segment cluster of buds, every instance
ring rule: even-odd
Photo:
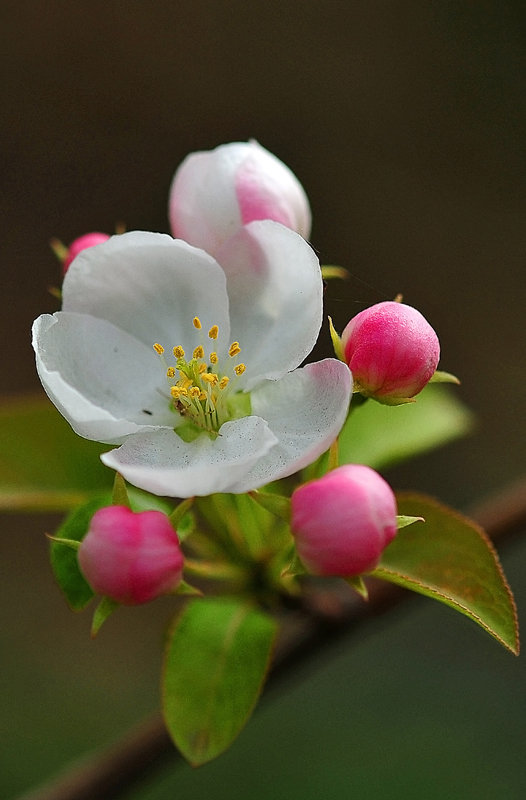
[[[254,141],[224,145],[210,152],[193,153],[184,160],[174,175],[169,198],[169,216],[173,235],[213,255],[246,224],[256,220],[273,220],[308,238],[312,219],[307,197],[299,181],[284,164]],[[308,571],[318,575],[356,576],[373,569],[397,530],[396,503],[392,490],[381,476],[366,466],[345,465],[296,489],[291,498],[291,528],[299,557]],[[183,557],[179,542],[168,518],[159,512],[134,513],[125,507],[113,506],[97,511],[79,550],[79,564],[84,575],[95,591],[125,605],[142,603],[176,589],[182,579]],[[346,326],[340,338],[333,330],[336,353],[352,372],[355,392],[391,406],[409,401],[424,388],[437,369],[440,347],[435,331],[416,309],[397,301],[379,303],[355,315]],[[216,412],[215,431],[222,425],[220,390],[224,392],[230,379],[216,373],[217,353],[210,353],[210,365],[205,364],[203,347],[198,347],[188,363],[180,346],[175,346],[176,367],[164,363],[164,349],[159,343],[153,346],[165,366],[173,401],[178,410],[208,429],[212,424],[206,415]],[[61,251],[64,273],[80,251],[108,240],[107,234],[89,232]],[[245,370],[244,363],[235,367],[236,377]],[[217,339],[217,325],[208,334]],[[195,317],[194,326],[202,325]]]

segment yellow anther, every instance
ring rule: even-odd
[[[207,395],[206,392],[202,391],[201,392],[199,396],[199,400],[203,401],[207,399]]]
[[[235,356],[241,352],[241,348],[240,347],[239,342],[235,341],[231,345],[229,349],[229,354],[230,358]]]
[[[176,371],[174,367],[169,367],[167,370],[166,374],[169,379],[174,378],[175,376]]]
[[[216,340],[218,336],[218,330],[219,330],[217,325],[213,325],[210,329],[208,333],[209,338],[213,340]]]
[[[241,375],[245,372],[246,368],[245,364],[241,363],[234,367],[234,370],[237,376]]]
[[[153,343],[153,348],[158,355],[162,355],[164,352],[164,348],[161,344],[157,343],[155,343],[154,345]]]
[[[230,379],[226,376],[225,376],[220,380],[219,384],[219,388],[222,390],[224,390],[228,384]]]
[[[188,394],[187,389],[179,386],[172,386],[170,389],[171,396],[175,399],[179,399],[182,395],[182,397],[186,397]]]
[[[193,324],[196,329],[199,330],[203,327],[202,326],[200,319],[196,316],[193,320]]]
[[[189,391],[189,393],[190,397],[195,398],[199,398],[201,391],[198,386],[192,386]]]
[[[217,364],[218,362],[218,357],[216,352],[215,351],[210,353],[210,363],[213,364]]]
[[[203,362],[203,363],[200,364],[198,368],[198,372],[201,374],[207,371],[207,364]]]
[[[204,351],[203,347],[200,345],[194,349],[193,354],[193,358],[196,359],[200,359],[204,357]]]
[[[185,377],[180,379],[180,383],[182,380],[182,387],[186,390],[192,385],[192,381],[189,377]]]
[[[173,353],[176,358],[179,359],[184,357],[185,353],[184,349],[180,346],[175,346],[173,349]]]
[[[201,376],[201,380],[208,384],[212,386],[216,385],[218,381],[218,375],[214,373],[203,373]]]

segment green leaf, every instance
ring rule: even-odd
[[[351,404],[351,412],[339,438],[339,454],[340,464],[351,463],[365,464],[376,469],[382,469],[426,451],[466,434],[472,428],[473,420],[471,412],[444,386],[431,386],[423,390],[413,403],[393,407],[369,401],[353,408],[354,398]]]
[[[70,545],[52,540],[50,550],[51,563],[54,575],[70,606],[74,610],[81,610],[88,604],[94,594],[91,588],[84,578],[78,566],[77,553]],[[81,542],[88,530],[92,516],[100,508],[110,504],[109,495],[91,500],[70,514],[56,532],[57,538],[77,541]]]
[[[78,436],[44,395],[8,399],[0,403],[0,504],[0,510],[32,512],[37,511],[57,511],[70,510],[111,486],[112,474],[101,462],[99,456],[109,446],[87,441]]]
[[[227,598],[213,598],[190,601],[178,618],[170,636],[165,655],[163,682],[163,706],[167,728],[176,745],[188,761],[195,766],[203,764],[218,756],[229,747],[247,721],[258,699],[270,661],[271,652],[278,626],[272,618],[241,601]]]
[[[380,563],[373,575],[439,600],[466,615],[481,626],[514,654],[518,654],[519,646],[517,616],[513,597],[492,544],[484,532],[476,524],[452,510],[427,497],[403,494],[398,497],[399,510],[405,515],[422,515],[426,524],[410,526],[400,531],[384,552]]]

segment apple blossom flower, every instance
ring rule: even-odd
[[[347,325],[342,334],[342,343],[344,359],[353,373],[355,390],[386,404],[396,404],[407,401],[421,391],[436,371],[440,354],[439,340],[434,330],[418,310],[395,300],[379,303],[357,314]]]
[[[291,498],[291,526],[299,557],[309,571],[319,575],[353,576],[375,568],[384,549],[394,537],[397,531],[397,510],[395,497],[390,487],[380,475],[369,467],[360,465],[344,465],[328,473],[319,479],[308,482],[294,491]]]
[[[67,254],[63,262],[63,271],[66,273],[73,259],[83,250],[104,242],[110,238],[108,234],[97,232],[92,232],[83,235],[75,239],[69,246],[67,250]]]
[[[211,151],[193,153],[186,157],[177,170],[171,186],[169,200],[169,216],[173,235],[212,253],[242,226],[255,220],[269,219],[283,224],[306,238],[310,235],[311,215],[308,200],[302,186],[289,168],[255,141],[224,144]]]
[[[221,248],[216,259],[202,250],[164,234],[132,232],[110,238],[106,243],[79,253],[64,278],[62,312],[39,317],[32,328],[38,373],[48,396],[80,436],[121,446],[102,455],[103,462],[133,484],[155,494],[182,497],[220,492],[244,493],[303,468],[330,446],[345,420],[352,384],[348,366],[332,358],[298,368],[314,345],[322,322],[322,283],[318,261],[309,245],[297,234],[273,221],[256,221],[244,227]]]
[[[181,551],[178,538],[167,516],[159,511],[146,511],[135,513],[123,506],[110,506],[98,510],[91,519],[89,529],[78,550],[78,560],[81,571],[93,590],[122,604],[133,605],[144,603],[175,590],[181,581],[184,557]]]

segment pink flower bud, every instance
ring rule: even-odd
[[[123,506],[110,506],[101,509],[94,514],[87,534],[83,540],[78,551],[79,566],[84,576],[94,591],[126,605],[133,605],[147,602],[162,594],[168,593],[177,588],[182,576],[183,558],[178,538],[167,516],[157,511],[147,511],[136,513]]]
[[[92,232],[83,235],[74,240],[70,245],[68,249],[67,255],[63,263],[63,270],[65,274],[74,258],[83,250],[106,241],[110,238],[107,234],[98,232]]]
[[[298,554],[305,567],[314,574],[323,575],[354,576],[375,568],[384,549],[394,537],[397,531],[397,514],[396,501],[392,490],[383,478],[369,467],[360,465],[344,465],[328,473],[320,479],[311,481],[295,490],[291,499],[291,526]]]
[[[353,374],[355,389],[384,403],[395,404],[413,397],[421,391],[435,372],[439,361],[440,349],[438,338],[435,332],[420,312],[410,306],[394,301],[387,301],[375,305],[357,314],[348,324],[341,335],[344,357]]]
[[[212,253],[244,225],[255,220],[269,219],[283,224],[306,238],[310,235],[311,217],[309,203],[302,186],[289,168],[255,141],[225,144],[211,151],[193,153],[186,157],[176,172],[170,189],[169,216],[173,235]]]

